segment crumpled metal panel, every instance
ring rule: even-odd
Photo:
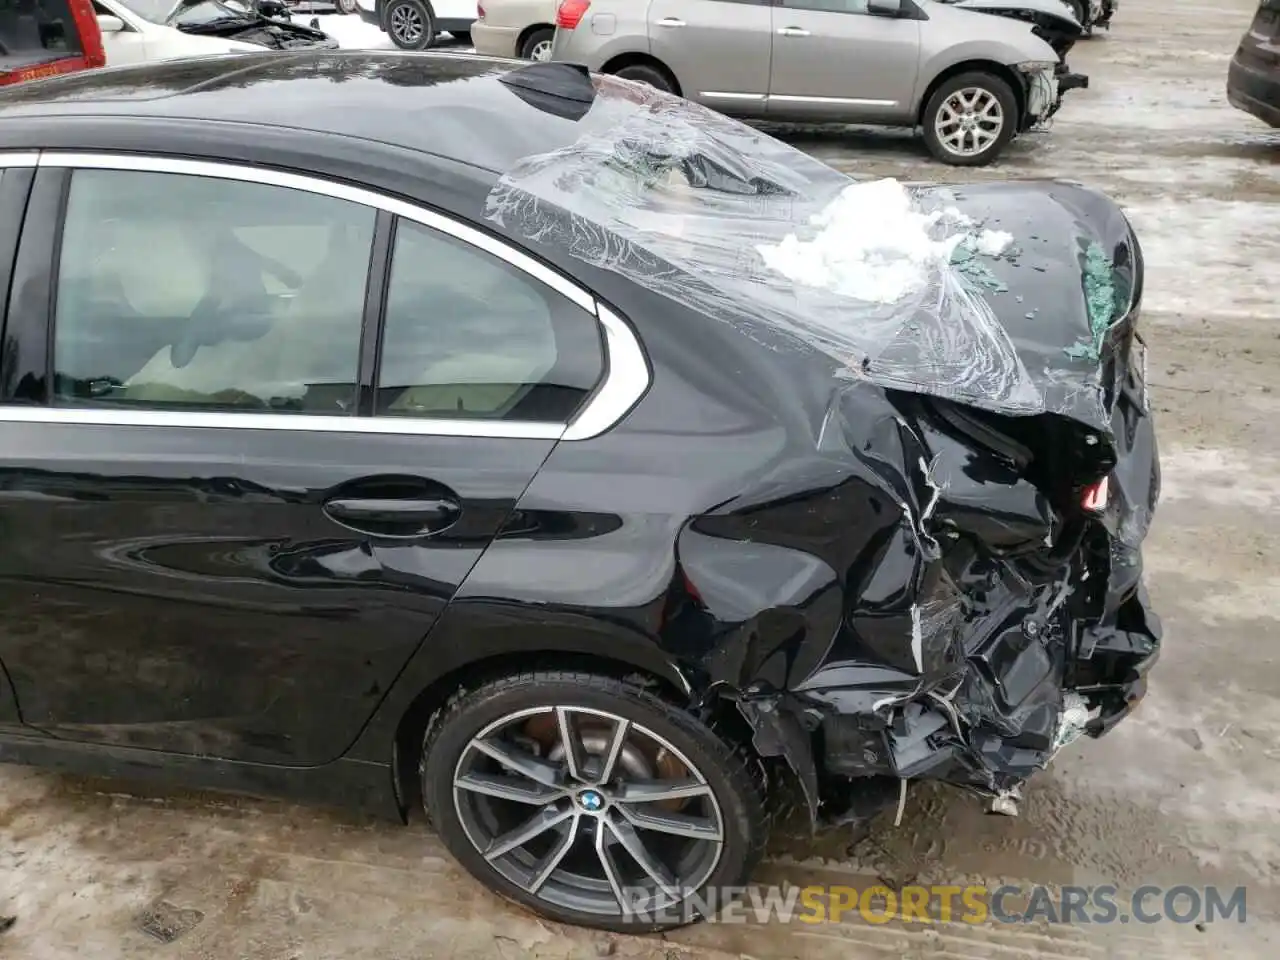
[[[677,563],[689,590],[667,640],[700,666],[694,696],[731,699],[752,730],[757,753],[787,761],[814,815],[847,822],[837,781],[932,778],[973,787],[1012,809],[1021,783],[1082,729],[1096,735],[1139,689],[1131,673],[1159,642],[1141,613],[1139,546],[1156,500],[1154,437],[1131,329],[1141,292],[1140,255],[1127,222],[1114,202],[1075,185],[1054,183],[907,189],[900,222],[874,224],[896,240],[876,248],[873,229],[857,234],[867,254],[855,272],[842,273],[794,257],[840,217],[856,217],[859,198],[891,198],[898,185],[864,188],[820,162],[741,123],[645,86],[582,74],[595,96],[557,99],[581,129],[573,143],[515,163],[488,196],[487,215],[508,233],[562,250],[742,331],[766,347],[801,344],[831,359],[829,402],[811,438],[788,434],[787,456],[735,498],[688,522],[677,537]],[[1113,467],[1118,492],[1104,517],[1082,518],[1064,505]],[[532,75],[511,82],[521,97],[542,95]],[[1068,690],[1083,677],[1097,694],[1089,700]]]

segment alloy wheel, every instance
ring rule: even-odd
[[[979,87],[967,87],[955,91],[943,102],[936,115],[934,128],[938,139],[945,149],[956,156],[971,157],[983,153],[995,144],[1003,131],[1005,121],[1004,110],[997,96],[989,90]]]
[[[403,43],[409,45],[418,43],[422,39],[425,30],[422,17],[417,9],[407,4],[403,4],[391,10],[390,19],[390,29],[397,39]]]
[[[530,52],[530,60],[541,62],[548,61],[550,58],[553,45],[553,41],[549,39],[536,43]]]
[[[562,908],[607,916],[668,909],[705,885],[719,862],[724,843],[724,821],[711,787],[684,755],[652,731],[613,713],[581,707],[553,706],[521,710],[492,723],[471,739],[455,767],[453,782],[454,806],[468,840],[494,870],[529,894]]]

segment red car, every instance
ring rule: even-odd
[[[34,79],[103,66],[105,58],[100,31],[91,0],[0,0],[0,86]]]

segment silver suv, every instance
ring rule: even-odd
[[[650,84],[738,117],[779,121],[861,123],[922,128],[927,146],[938,159],[951,164],[976,166],[992,162],[1015,135],[1051,115],[1061,103],[1060,77],[1066,68],[1052,48],[1025,23],[927,0],[657,0],[561,0],[551,58]]]

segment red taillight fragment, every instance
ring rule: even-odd
[[[485,10],[482,4],[477,3],[477,19],[481,20],[485,19]]]
[[[590,6],[590,0],[562,0],[557,9],[556,24],[558,28],[573,30],[578,26]]]
[[[1105,511],[1109,498],[1109,477],[1104,478],[1085,489],[1082,494],[1081,506],[1084,510],[1097,513]]]

